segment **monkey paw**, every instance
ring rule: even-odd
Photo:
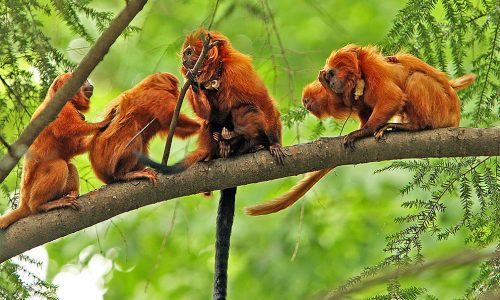
[[[276,159],[279,164],[284,164],[284,159],[287,155],[283,150],[282,146],[281,145],[276,143],[276,144],[271,145],[269,148],[269,150],[272,156]]]
[[[79,191],[72,191],[65,196],[65,197],[70,198],[78,198],[79,196]]]
[[[219,157],[222,158],[227,158],[230,156],[231,150],[230,144],[227,141],[223,140],[221,141],[219,141]]]
[[[197,93],[199,92],[200,86],[199,82],[197,81],[196,77],[192,72],[191,70],[187,70],[186,75],[189,80],[190,80],[191,86],[194,92]]]
[[[344,148],[348,148],[352,150],[356,149],[355,148],[354,143],[357,138],[353,135],[351,134],[349,134],[345,136],[343,140],[343,144]]]
[[[212,135],[214,140],[218,142],[222,140],[222,137],[221,133],[217,132],[213,132],[213,134]]]
[[[81,210],[81,206],[80,205],[77,201],[76,198],[68,198],[66,205],[64,205],[60,207],[64,207],[73,208],[71,209],[79,211]]]
[[[222,136],[225,140],[229,140],[233,138],[234,137],[234,133],[230,131],[229,131],[225,126],[222,130],[221,134]]]
[[[381,128],[382,129],[377,130],[374,134],[374,136],[377,141],[381,139],[384,135],[386,131],[386,130],[390,128],[388,125],[386,125]]]
[[[4,230],[11,224],[7,222],[7,220],[0,219],[0,230]]]

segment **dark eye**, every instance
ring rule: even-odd
[[[328,75],[326,75],[330,78],[335,77],[335,71],[332,69],[331,68],[328,72]]]
[[[184,52],[185,55],[190,56],[191,56],[193,52],[191,48],[187,48]]]

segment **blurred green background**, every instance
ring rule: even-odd
[[[339,167],[320,182],[297,204],[281,213],[262,217],[250,217],[243,214],[243,207],[268,200],[289,189],[301,176],[239,187],[229,267],[229,294],[231,299],[306,299],[329,291],[387,256],[384,251],[385,237],[402,229],[404,225],[395,223],[394,218],[408,212],[399,205],[405,200],[430,197],[430,192],[420,191],[401,196],[399,191],[411,178],[411,174],[401,171],[372,173],[388,163],[374,163],[364,165]],[[218,192],[210,200],[199,196],[185,197],[133,211],[46,245],[49,255],[48,279],[53,280],[61,272],[82,273],[94,264],[100,265],[104,271],[93,276],[105,299],[207,299],[211,296],[214,249],[214,231]],[[374,1],[370,0],[344,1],[296,1],[274,0],[271,6],[288,63],[284,59],[269,20],[262,19],[260,2],[235,1],[221,2],[213,28],[230,38],[235,48],[252,56],[255,68],[265,81],[284,114],[290,106],[299,106],[302,87],[315,79],[317,73],[332,50],[350,43],[365,45],[380,43],[388,33],[395,15],[406,3],[402,0]],[[149,74],[156,72],[171,72],[180,77],[180,46],[186,33],[196,29],[212,14],[213,2],[201,1],[151,1],[132,23],[142,30],[126,39],[120,39],[90,76],[95,88],[88,120],[97,121],[108,102]],[[404,280],[404,284],[426,287],[430,293],[444,299],[461,296],[478,271],[470,267],[463,267],[456,270],[434,271]],[[54,18],[45,18],[46,32],[51,36],[53,45],[64,51],[73,62],[79,62],[90,46],[86,41],[73,35]],[[424,239],[424,253],[429,259],[464,249],[464,236],[460,232],[455,238],[439,243],[429,236]],[[312,140],[319,121],[309,114],[300,128],[284,128],[284,146]],[[76,158],[82,178],[82,194],[102,185],[92,174],[87,155]],[[193,139],[186,141],[174,140],[171,162],[179,160],[197,144]],[[119,12],[124,1],[95,1],[90,5],[96,9]],[[328,137],[340,135],[339,124],[329,120],[323,123]],[[165,142],[157,138],[151,145],[151,156],[159,159]],[[386,291],[382,284],[357,295],[355,299]],[[356,122],[348,121],[343,134],[355,130]],[[450,196],[449,208],[460,204]],[[457,218],[451,209],[447,217],[451,219]],[[182,110],[191,114],[187,103]],[[94,28],[89,20],[87,28]]]

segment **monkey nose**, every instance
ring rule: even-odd
[[[310,103],[310,99],[308,98],[303,98],[302,102],[303,102],[304,107],[309,110],[310,110],[310,105],[311,107]]]
[[[93,85],[89,83],[89,84],[84,87],[84,95],[88,98],[89,98],[93,95],[93,91],[94,89]]]

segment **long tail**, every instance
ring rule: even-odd
[[[216,240],[215,263],[215,268],[213,292],[212,300],[225,300],[227,295],[227,275],[230,241],[235,208],[235,198],[237,187],[222,190],[217,214],[216,229]]]
[[[471,73],[469,74],[467,74],[461,77],[450,80],[450,84],[452,87],[454,89],[458,91],[466,88],[474,82],[476,78],[476,75]]]
[[[152,168],[163,174],[167,174],[166,175],[179,173],[185,170],[186,169],[183,165],[179,163],[174,165],[175,166],[167,166],[156,162],[152,160],[147,156],[145,154],[138,152],[134,152],[137,157],[139,162],[144,165]]]
[[[19,207],[2,216],[0,216],[0,229],[4,229],[6,228],[15,222],[30,215],[31,213],[29,207],[25,206],[19,206]]]
[[[332,168],[328,168],[319,171],[307,173],[303,179],[298,182],[295,186],[286,193],[270,201],[260,204],[252,206],[245,208],[245,213],[252,216],[269,214],[277,212],[286,208],[290,206],[296,202],[308,191],[322,178],[329,172],[333,169]]]

